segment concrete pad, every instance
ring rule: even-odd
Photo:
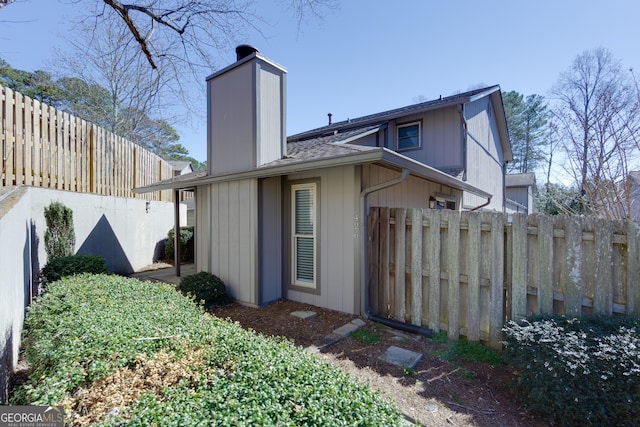
[[[335,329],[332,334],[336,334],[342,337],[346,337],[360,328],[361,327],[352,323],[348,323],[339,328]]]
[[[366,326],[366,322],[359,318],[357,318],[353,320],[352,319],[351,323],[360,327],[362,327]]]
[[[289,313],[293,316],[300,318],[304,320],[316,317],[318,313],[311,311],[295,311],[291,313]]]
[[[387,350],[379,359],[386,361],[399,366],[408,367],[412,368],[422,359],[422,354],[398,347],[394,346],[390,346]]]

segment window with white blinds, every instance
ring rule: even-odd
[[[300,286],[314,288],[316,287],[316,233],[317,229],[316,218],[316,183],[309,183],[307,184],[292,185],[292,206],[293,264],[293,276],[295,285]]]

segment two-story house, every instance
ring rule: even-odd
[[[137,191],[153,191],[161,189],[194,189],[196,196],[196,269],[215,273],[227,284],[232,295],[243,304],[260,305],[284,298],[350,313],[363,313],[366,274],[367,214],[371,206],[419,208],[504,210],[504,165],[511,157],[500,89],[494,86],[350,120],[335,123],[286,138],[286,70],[254,49],[244,46],[238,48],[238,61],[208,77],[208,170],[161,182]]]

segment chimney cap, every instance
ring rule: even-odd
[[[237,61],[239,61],[244,58],[254,53],[259,52],[260,51],[256,48],[250,45],[246,44],[242,44],[237,46],[235,50],[236,52],[237,57]]]

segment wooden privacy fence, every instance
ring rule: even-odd
[[[592,313],[640,315],[640,224],[632,221],[609,221],[592,218],[516,214],[510,215],[492,212],[465,212],[374,207],[369,212],[369,281],[370,309],[377,315],[428,327],[435,331],[445,330],[452,340],[462,335],[473,341],[484,340],[495,348],[500,348],[501,330],[505,321],[535,314],[546,314],[579,316]]]
[[[130,190],[172,177],[173,170],[169,163],[147,150],[102,128],[11,90],[0,86],[0,186],[26,185],[123,197],[137,197],[149,199],[170,201],[173,197],[172,190],[138,195]]]

